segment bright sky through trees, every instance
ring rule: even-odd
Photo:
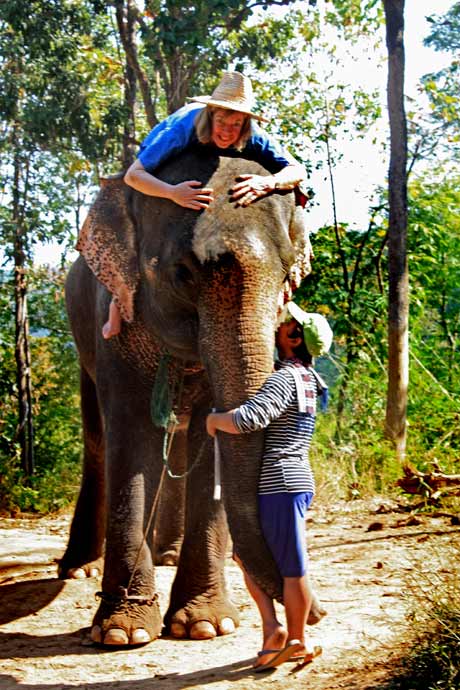
[[[369,195],[376,191],[376,186],[385,184],[388,167],[388,152],[384,152],[367,137],[363,140],[354,141],[351,146],[347,141],[341,142],[343,158],[334,172],[338,217],[355,229],[365,229],[368,217]],[[440,69],[448,63],[451,55],[436,52],[432,49],[423,47],[423,40],[429,32],[430,26],[425,17],[433,14],[442,15],[454,4],[454,0],[406,0],[405,12],[406,94],[418,100],[417,85],[421,76],[429,72]],[[344,63],[344,75],[350,82],[355,78],[358,83],[366,85],[370,89],[379,88],[382,94],[383,114],[379,136],[384,141],[388,127],[386,105],[386,84],[387,72],[384,60],[386,55],[383,26],[381,54],[363,56],[361,64],[351,64],[349,70]],[[311,183],[316,195],[316,205],[310,209],[308,222],[312,230],[332,222],[332,209],[329,183],[324,170],[314,173]],[[35,263],[59,263],[60,248],[51,244],[35,248]]]
[[[362,140],[354,140],[351,144],[346,140],[341,141],[343,157],[334,172],[334,180],[338,215],[339,221],[348,222],[353,229],[366,229],[369,213],[370,195],[376,191],[376,185],[385,185],[389,162],[389,151],[383,151],[370,141],[376,135],[382,142],[386,139],[388,131],[388,119],[386,107],[386,83],[387,77],[385,35],[385,27],[381,28],[381,54],[375,54],[373,60],[366,54],[359,65],[349,62],[348,66],[344,64],[344,74],[350,80],[363,85],[370,90],[378,87],[382,96],[382,118],[379,129]],[[452,6],[455,0],[406,0],[405,9],[405,95],[420,101],[420,95],[417,91],[418,82],[424,74],[441,69],[451,61],[452,55],[437,52],[423,46],[423,40],[430,31],[430,24],[426,21],[426,17],[434,14],[443,16]],[[316,206],[310,210],[309,225],[313,229],[332,223],[332,212],[330,188],[323,169],[312,178],[312,186],[316,194]]]

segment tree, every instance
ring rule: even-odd
[[[426,18],[431,24],[431,30],[424,44],[438,51],[449,52],[453,53],[453,60],[448,66],[438,72],[425,75],[422,81],[426,92],[431,102],[432,112],[432,117],[444,137],[444,144],[448,146],[449,157],[458,159],[460,154],[460,66],[458,58],[458,53],[460,45],[460,3],[456,2],[444,16]]]
[[[390,130],[389,208],[388,249],[389,275],[388,346],[388,382],[386,416],[385,424],[386,432],[395,445],[397,456],[401,459],[405,456],[408,379],[408,285],[407,242],[407,138],[404,102],[404,0],[383,0],[386,19],[386,38],[388,53],[388,103]]]
[[[418,355],[442,385],[453,391],[460,364],[458,356],[460,341],[460,221],[458,213],[460,202],[460,177],[451,175],[448,169],[433,169],[430,173],[412,180],[409,186],[410,202],[409,220],[411,231],[408,244],[411,267],[411,314],[417,346]]]
[[[83,69],[82,51],[97,11],[97,3],[69,2],[56,3],[50,0],[25,4],[17,0],[13,0],[0,6],[0,48],[1,82],[0,110],[4,124],[0,150],[2,187],[10,203],[1,212],[1,233],[6,256],[13,264],[16,333],[15,346],[17,369],[18,421],[18,437],[21,448],[21,464],[26,475],[34,471],[31,371],[27,302],[28,291],[27,272],[34,242],[58,234],[62,227],[62,219],[56,223],[57,231],[50,222],[52,215],[52,200],[57,188],[62,188],[66,169],[78,159],[78,151],[95,159],[97,132],[92,125],[91,100],[88,96],[90,71]],[[57,178],[50,178],[58,160]],[[46,201],[50,202],[49,208],[42,208]],[[54,157],[46,159],[46,152]],[[44,181],[44,172],[50,179]]]
[[[121,42],[126,53],[128,63],[134,71],[140,90],[148,125],[153,128],[162,115],[172,113],[184,104],[187,96],[197,93],[205,93],[215,86],[216,75],[232,66],[236,69],[266,71],[275,66],[278,70],[298,22],[307,23],[306,17],[314,11],[315,2],[310,1],[304,12],[296,11],[290,15],[280,13],[278,17],[270,13],[271,8],[286,9],[295,0],[232,0],[226,3],[221,0],[203,1],[185,5],[178,0],[147,0],[144,12],[131,0],[113,0]],[[341,0],[337,13],[330,13],[335,22],[341,11],[349,22],[358,22],[358,13],[353,2]],[[366,4],[369,8],[376,4],[376,0],[369,0]],[[365,11],[361,19],[365,22]]]
[[[28,315],[30,323],[30,347],[33,364],[33,385],[34,453],[35,466],[34,475],[25,477],[19,467],[20,453],[17,436],[17,403],[15,387],[14,330],[14,300],[11,291],[11,279],[7,271],[0,271],[0,407],[2,411],[0,423],[0,507],[7,510],[42,511],[47,512],[66,506],[73,500],[79,479],[81,446],[79,403],[79,377],[77,357],[66,315],[64,300],[64,282],[68,266],[58,268],[28,269],[29,298],[28,303]]]

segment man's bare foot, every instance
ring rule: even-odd
[[[258,658],[252,667],[256,668],[262,665],[269,663],[286,644],[287,636],[287,631],[280,625],[269,631],[264,631],[263,648],[258,654]]]
[[[298,663],[306,664],[311,663],[314,659],[322,654],[322,647],[315,642],[311,641],[305,644],[303,648],[295,653],[291,656],[290,661],[295,661]]]

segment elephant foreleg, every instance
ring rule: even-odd
[[[149,520],[157,492],[162,469],[161,454],[163,433],[152,424],[150,417],[150,390],[140,378],[136,379],[131,371],[129,377],[119,372],[119,376],[105,398],[107,485],[107,513],[106,548],[101,601],[93,620],[92,639],[106,645],[144,644],[158,637],[161,631],[162,621],[156,592]],[[137,392],[129,397],[132,390]]]
[[[81,409],[82,413],[84,450],[83,473],[80,491],[70,531],[69,540],[65,553],[59,563],[59,577],[64,578],[81,578],[95,576],[102,572],[102,556],[105,533],[105,493],[104,470],[104,446],[102,420],[98,404],[95,385],[86,371],[82,367],[80,376],[81,382]]]
[[[184,539],[175,580],[172,588],[169,608],[165,617],[166,630],[176,637],[190,637],[196,639],[205,639],[232,632],[239,623],[238,611],[229,599],[226,590],[224,578],[224,564],[228,533],[223,503],[213,499],[213,446],[205,431],[205,416],[209,408],[204,406],[193,415],[189,429],[189,462],[196,462],[195,466],[187,478],[187,483]]]

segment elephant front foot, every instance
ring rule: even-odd
[[[148,643],[159,637],[162,627],[162,619],[156,594],[150,599],[144,599],[140,597],[136,600],[102,594],[99,608],[95,615],[91,632],[91,638],[95,643],[110,646],[143,645]]]
[[[171,607],[165,617],[165,632],[176,638],[186,638],[200,640],[213,638],[219,635],[224,635],[233,633],[239,624],[239,615],[235,606],[225,598],[217,598],[213,600],[205,596],[200,596],[190,602],[179,610],[172,612]]]
[[[58,565],[58,575],[60,579],[81,579],[97,577],[102,574],[103,566],[103,561],[102,557],[92,561],[78,565],[71,565],[64,559],[61,560]]]

